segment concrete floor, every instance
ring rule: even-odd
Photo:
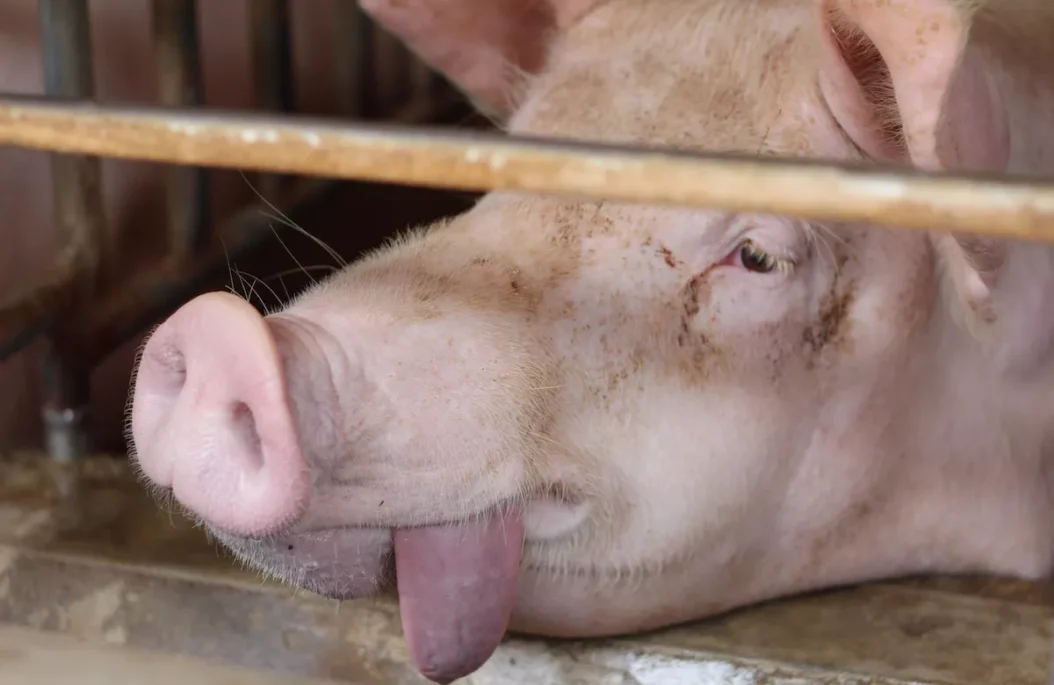
[[[345,683],[409,685],[427,683],[409,664],[395,603],[390,598],[338,604],[270,583],[237,567],[186,522],[157,508],[120,459],[98,458],[64,468],[31,454],[0,459],[0,685],[34,683],[193,683],[203,685]],[[617,640],[548,642],[510,637],[484,667],[462,683],[475,685],[563,684],[634,685],[777,685],[1048,685],[1054,600],[1049,585],[970,579],[936,579],[878,584],[773,603],[690,626]]]
[[[64,685],[75,682],[79,685],[115,685],[120,684],[185,685],[324,685],[338,681],[311,679],[271,672],[207,663],[167,653],[96,644],[56,632],[46,632],[0,625],[0,685]]]

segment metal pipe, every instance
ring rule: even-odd
[[[427,64],[411,55],[410,95],[411,99],[427,99],[433,97],[441,82],[437,73],[428,66]]]
[[[289,19],[289,9],[287,0],[252,0],[250,7],[254,75],[257,101],[264,109],[277,112],[292,111],[296,98],[292,66],[292,42]]]
[[[108,241],[102,204],[100,160],[86,156],[52,154],[51,173],[53,188],[53,219],[72,265],[68,286],[74,299],[67,312],[90,300],[106,275],[106,266],[111,260],[111,246]],[[93,65],[88,0],[38,0],[38,23],[41,40],[46,96],[90,101],[94,94]],[[56,460],[67,460],[81,457],[86,450],[85,427],[88,400],[89,370],[76,364],[71,350],[58,344],[53,338],[43,361],[42,376],[46,398],[42,410],[49,455]]]
[[[43,330],[52,326],[57,313],[70,309],[74,300],[74,290],[69,287],[75,276],[77,264],[77,255],[72,248],[67,248],[59,256],[49,272],[30,288],[18,290],[0,301],[0,340],[5,340],[24,328],[30,327]],[[0,354],[0,362],[6,355]],[[6,343],[3,349],[7,349]]]
[[[0,362],[10,358],[30,345],[38,338],[46,333],[49,321],[45,318],[39,320],[33,321],[26,327],[19,329],[11,336],[4,338],[0,338]]]
[[[478,191],[501,189],[585,198],[783,214],[820,220],[870,222],[916,230],[943,230],[1054,242],[1054,183],[1011,176],[929,172],[803,160],[760,158],[746,155],[693,153],[647,148],[583,143],[459,130],[343,122],[316,118],[255,114],[178,111],[68,103],[51,103],[20,96],[0,96],[0,144],[100,154],[123,158],[254,169],[296,174]]]
[[[374,23],[372,42],[373,58],[373,67],[370,73],[373,80],[371,91],[374,107],[374,116],[382,118],[389,112],[405,103],[411,91],[410,57],[409,53],[402,42],[383,28],[379,23]]]
[[[159,101],[162,105],[195,107],[202,105],[203,93],[196,8],[196,0],[153,0],[153,24]],[[181,257],[201,249],[208,242],[210,196],[207,171],[201,168],[175,166],[168,170],[167,203],[169,254]]]
[[[75,350],[63,343],[57,343],[51,340],[41,367],[44,395],[42,410],[45,432],[46,451],[55,461],[70,461],[83,457],[89,449],[86,429],[89,418],[88,413],[90,394],[90,366],[83,364],[80,360],[79,348]]]
[[[290,112],[295,108],[296,98],[292,61],[292,43],[288,0],[252,0],[250,4],[251,39],[256,100],[261,109],[277,113]],[[260,174],[257,180],[259,192],[270,199],[276,199],[287,183],[289,178],[273,174]]]
[[[339,111],[349,118],[362,118],[367,114],[366,101],[367,92],[366,85],[370,71],[371,37],[371,23],[361,9],[358,2],[352,2],[348,0],[333,0],[334,25],[334,59],[335,91],[337,95]]]
[[[94,290],[106,240],[100,188],[101,184],[100,163],[97,158],[72,155],[52,154],[52,166],[54,219],[63,244],[76,250],[78,265],[78,288],[88,287]],[[93,63],[87,0],[38,0],[38,23],[42,43],[45,95],[54,98],[89,100],[94,97]]]

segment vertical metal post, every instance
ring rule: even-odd
[[[410,64],[409,53],[400,41],[380,26],[376,24],[373,39],[374,59],[372,75],[375,80],[373,91],[376,101],[377,110],[375,114],[383,117],[388,116],[395,110],[405,103],[410,89]]]
[[[160,104],[167,106],[200,106],[203,101],[203,94],[196,6],[196,0],[153,0],[153,17],[158,93]],[[207,171],[201,168],[172,165],[168,171],[167,204],[169,255],[185,256],[194,253],[207,243],[209,236],[209,188]]]
[[[74,286],[77,303],[85,303],[94,295],[110,261],[111,247],[108,243],[102,205],[100,163],[97,157],[51,154],[51,171],[53,186],[53,218],[61,241],[75,250],[77,270]],[[94,95],[93,66],[87,0],[38,0],[38,23],[42,44],[46,95],[66,98],[91,99]],[[53,339],[44,363],[42,378],[45,388],[45,400],[42,409],[48,451],[53,459],[68,460],[81,456],[87,450],[85,425],[87,418],[89,371],[76,363],[68,347],[58,339]]]
[[[416,103],[420,103],[431,99],[437,91],[440,83],[438,76],[430,67],[421,60],[412,56],[411,75],[410,79],[411,85],[411,100]]]
[[[69,349],[55,344],[53,340],[49,346],[41,370],[44,399],[43,413],[46,449],[50,457],[57,461],[70,461],[83,457],[88,449],[86,430],[88,405],[90,398],[90,369],[80,366],[69,353]]]
[[[292,64],[292,43],[288,0],[251,0],[250,11],[254,79],[257,101],[264,109],[277,112],[289,112],[295,107],[296,96]],[[284,185],[284,177],[276,174],[261,174],[258,179],[260,192],[271,201]]]
[[[95,288],[107,250],[105,224],[102,211],[100,161],[94,157],[51,154],[52,165],[54,217],[62,242],[76,248],[80,258],[80,269],[87,287]],[[46,96],[80,99],[91,99],[94,95],[93,65],[87,0],[38,0],[38,20],[42,43]]]
[[[367,99],[367,84],[372,46],[371,37],[371,22],[361,9],[358,2],[351,0],[333,0],[334,32],[335,90],[338,96],[339,110],[344,116],[360,119],[368,115]]]

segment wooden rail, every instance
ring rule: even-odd
[[[669,151],[422,128],[343,123],[314,118],[253,113],[222,113],[177,109],[106,106],[80,101],[58,101],[29,97],[0,97],[0,143],[45,150],[190,165],[222,167],[469,190],[505,189],[625,201],[665,203],[743,211],[779,213],[821,220],[873,222],[917,230],[938,229],[1054,242],[1054,183],[991,176],[939,174],[817,162]]]

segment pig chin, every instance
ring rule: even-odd
[[[305,533],[280,534],[261,539],[232,535],[206,523],[205,527],[213,537],[232,552],[241,561],[254,570],[279,581],[331,599],[346,600],[368,597],[394,589],[394,563],[390,529],[336,529]]]

